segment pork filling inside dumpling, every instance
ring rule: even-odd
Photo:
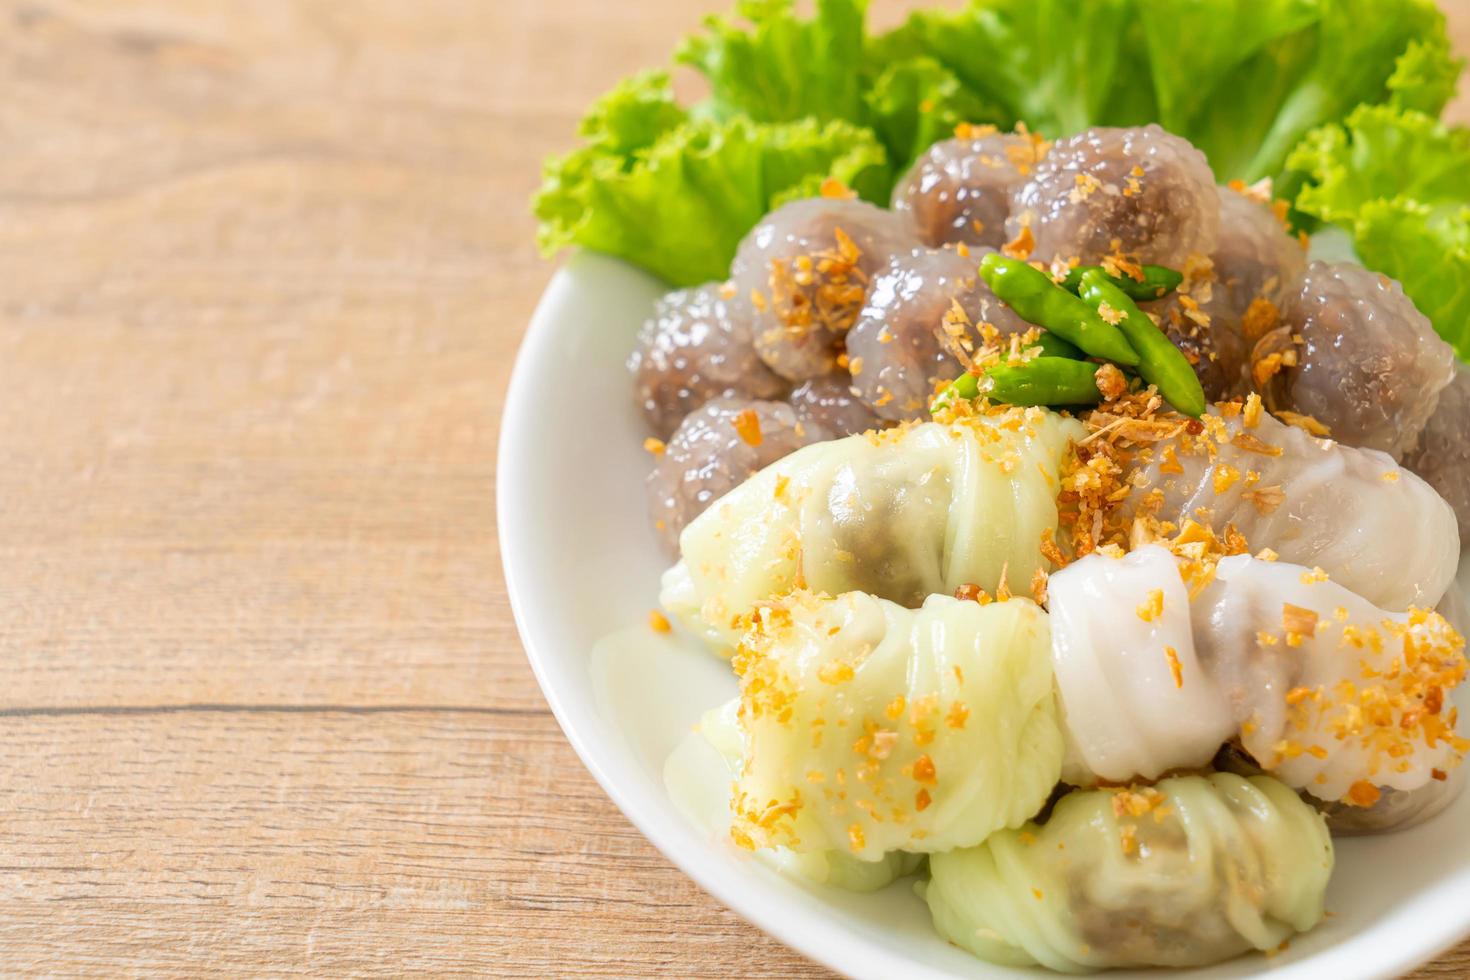
[[[1070,444],[1085,431],[1077,421],[1049,412],[1012,409],[946,424],[928,423],[805,447],[770,466],[710,506],[684,530],[680,540],[682,560],[664,576],[661,602],[677,620],[726,649],[744,629],[744,617],[756,603],[801,587],[833,595],[858,590],[911,607],[969,584],[994,593],[1004,578],[1019,592],[1027,590],[1037,571],[1051,567],[1040,551],[1044,533],[1056,529],[1059,471]]]
[[[1220,773],[1164,780],[1155,786],[1076,791],[1060,800],[1046,823],[996,833],[979,846],[930,857],[932,880],[922,888],[940,935],[986,960],[1013,965],[1038,965],[1069,973],[1133,966],[1191,966],[1218,962],[1252,949],[1271,950],[1295,932],[1308,930],[1324,917],[1323,898],[1334,862],[1333,845],[1321,817],[1276,779]]]

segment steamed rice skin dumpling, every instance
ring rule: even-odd
[[[1059,779],[1062,747],[1047,651],[1050,641],[1046,614],[1028,598],[982,604],[936,594],[915,611],[856,591],[833,599],[800,593],[761,606],[733,659],[741,690],[737,719],[743,739],[741,768],[732,791],[732,840],[751,851],[779,846],[798,853],[844,851],[862,861],[876,861],[893,851],[932,853],[977,844],[995,829],[1017,826],[1040,809]]]
[[[996,833],[979,846],[930,857],[932,879],[922,889],[938,931],[948,940],[991,962],[1077,973],[1120,967],[1184,967],[1215,963],[1250,950],[1271,951],[1295,933],[1309,930],[1324,917],[1324,894],[1334,863],[1334,849],[1322,817],[1274,778],[1216,774],[1165,779],[1155,786],[1074,791],[1059,801],[1045,823]]]
[[[745,737],[739,726],[740,699],[736,698],[703,714],[696,730],[688,734],[666,761],[662,775],[669,794],[682,811],[720,843],[730,844],[732,823],[731,788],[739,778],[746,751]],[[755,856],[781,872],[811,882],[853,892],[874,892],[919,869],[925,857],[921,854],[892,850],[876,860],[858,859],[846,845],[826,850],[796,851],[777,845],[758,850]]]
[[[1200,435],[1184,433],[1155,447],[1135,478],[1142,489],[1134,492],[1135,510],[1153,503],[1153,516],[1180,526],[1206,512],[1218,530],[1231,523],[1255,549],[1270,548],[1284,561],[1325,570],[1332,580],[1376,605],[1394,611],[1437,604],[1454,578],[1461,554],[1456,513],[1429,485],[1381,452],[1352,447],[1313,436],[1260,410],[1256,402],[1227,404],[1210,410]]]
[[[1314,569],[1242,555],[1221,558],[1203,585],[1191,599],[1172,554],[1153,544],[1119,559],[1092,554],[1053,576],[1050,586],[1052,651],[1069,750],[1066,779],[1079,784],[1157,777],[1170,770],[1207,766],[1225,741],[1236,738],[1259,766],[1289,785],[1325,800],[1367,808],[1389,790],[1407,793],[1447,779],[1470,745],[1457,735],[1451,695],[1467,673],[1463,639],[1439,614],[1421,608],[1399,614],[1379,609]]]
[[[1039,571],[1051,567],[1040,551],[1043,534],[1057,527],[1058,475],[1070,445],[1085,432],[1076,420],[1041,410],[1009,409],[945,425],[926,423],[809,446],[781,459],[723,497],[687,526],[680,540],[682,560],[664,575],[661,603],[675,618],[719,647],[729,648],[744,630],[743,618],[756,603],[801,587],[833,595],[859,590],[913,608],[932,594],[950,595],[966,584],[994,592],[1004,576],[1021,591]]]

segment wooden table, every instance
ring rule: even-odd
[[[603,796],[564,741],[526,667],[504,594],[494,526],[495,446],[503,393],[518,337],[551,268],[535,256],[527,204],[544,153],[565,147],[584,103],[628,70],[657,61],[700,12],[680,0],[628,5],[597,0],[311,0],[82,2],[30,0],[0,6],[0,655],[0,970],[95,974],[455,972],[523,976],[825,976],[719,907],[653,851]],[[1470,946],[1423,975],[1470,972]]]

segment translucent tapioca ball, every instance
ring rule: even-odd
[[[1015,191],[1007,224],[1008,238],[1024,245],[1028,236],[1035,243],[1029,257],[1047,263],[1075,259],[1093,265],[1112,253],[1122,253],[1140,262],[1178,267],[1189,254],[1209,255],[1215,247],[1219,218],[1219,204],[1214,177],[1204,155],[1189,142],[1154,125],[1137,128],[1093,128],[1056,143],[1038,165],[1034,176]]]
[[[1437,406],[1421,433],[1417,446],[1405,456],[1405,464],[1434,488],[1456,511],[1462,545],[1470,544],[1470,373],[1460,371],[1450,385],[1441,391]]]
[[[1178,292],[1142,305],[1159,319],[1160,325],[1191,361],[1208,398],[1218,400],[1244,394],[1249,388],[1248,361],[1253,341],[1260,338],[1254,331],[1273,329],[1286,296],[1297,286],[1307,264],[1304,249],[1265,203],[1224,186],[1218,189],[1221,211],[1217,245],[1208,265],[1187,262],[1188,279]]]
[[[661,438],[667,438],[685,416],[712,398],[729,395],[758,399],[781,398],[789,385],[758,358],[753,345],[750,307],[725,283],[711,283],[669,293],[658,301],[653,316],[644,323],[628,364],[635,381],[635,395],[652,430]]]
[[[685,525],[704,511],[710,504],[761,469],[806,444],[826,438],[825,432],[818,433],[799,423],[793,407],[784,402],[721,397],[705,404],[685,418],[665,445],[646,481],[652,522],[660,538],[670,553],[677,552],[678,535]]]
[[[815,198],[791,202],[772,212],[742,240],[732,265],[731,278],[740,298],[751,302],[753,343],[760,358],[782,377],[797,382],[832,372],[841,340],[862,308],[872,277],[895,252],[909,250],[918,242],[899,215],[858,200]]]
[[[999,248],[1006,240],[1005,222],[1009,214],[1013,192],[1032,174],[1049,145],[1035,135],[992,132],[976,137],[957,138],[938,142],[922,155],[894,189],[891,201],[893,211],[903,216],[923,243],[932,247],[953,243]]]
[[[1285,409],[1313,417],[1328,428],[1331,437],[1348,445],[1381,450],[1398,459],[1413,447],[1439,401],[1440,393],[1455,378],[1454,353],[1393,279],[1355,264],[1313,262],[1284,306],[1282,326],[1261,339],[1252,354],[1253,370],[1272,409]]]
[[[812,440],[837,438],[883,427],[888,423],[878,417],[866,403],[853,392],[851,378],[848,372],[840,370],[832,374],[812,379],[798,386],[791,394],[789,399],[798,419],[808,430],[807,437]]]
[[[1217,300],[1242,313],[1258,298],[1267,300],[1279,309],[1295,289],[1306,269],[1306,252],[1300,241],[1290,233],[1268,204],[1228,187],[1218,189],[1221,208],[1217,245],[1211,256],[1215,270]]]
[[[968,257],[947,249],[919,249],[893,258],[875,280],[866,305],[846,341],[853,387],[880,417],[891,420],[924,418],[936,380],[955,378],[963,368],[940,340],[940,330],[963,336],[975,347],[981,343],[979,324],[990,323],[1002,337],[1024,332],[1031,327],[993,295],[977,272],[982,250],[971,251]],[[950,315],[957,302],[964,317]]]

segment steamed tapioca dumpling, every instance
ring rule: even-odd
[[[912,248],[919,243],[899,215],[855,199],[814,198],[790,202],[767,215],[739,244],[730,275],[739,296],[751,303],[754,345],[761,360],[782,377],[797,382],[829,373],[835,368],[841,340],[861,311],[872,277],[894,253]]]
[[[1005,223],[1010,211],[1012,193],[1028,178],[1050,145],[1034,134],[989,132],[976,136],[965,136],[935,143],[915,164],[893,192],[891,208],[906,218],[920,239],[931,247],[952,243],[999,248],[1006,240]]]
[[[740,724],[741,698],[737,698],[703,714],[695,730],[691,731],[666,759],[663,772],[665,786],[676,805],[717,840],[729,841],[737,816],[732,810],[732,789],[738,786],[750,744]],[[854,857],[847,839],[833,847],[822,849],[806,848],[800,852],[778,845],[761,848],[756,856],[787,875],[850,891],[869,892],[886,887],[897,878],[915,872],[921,864],[925,855],[890,850],[874,861]]]
[[[1279,308],[1295,288],[1307,265],[1305,249],[1268,205],[1244,191],[1222,186],[1219,190],[1220,218],[1217,245],[1211,256],[1215,275],[1213,300],[1242,315],[1257,298],[1265,299]]]
[[[763,468],[808,443],[831,437],[826,431],[803,425],[790,405],[780,402],[733,398],[717,398],[688,415],[658,453],[656,463],[646,482],[651,516],[659,538],[671,553],[677,550],[678,537],[683,528],[711,504]]]
[[[1052,657],[1066,740],[1063,781],[1078,786],[1159,778],[1169,771],[1196,768],[1209,763],[1235,729],[1229,705],[1196,656],[1189,593],[1174,556],[1162,547],[1149,545],[1116,560],[1093,552],[1052,575],[1047,588],[1052,627]]]
[[[1464,640],[1443,617],[1420,607],[1401,614],[1382,609],[1335,583],[1320,571],[1238,554],[1219,561],[1214,579],[1191,604],[1195,654],[1234,712],[1242,748],[1285,783],[1319,798],[1368,808],[1387,790],[1411,792],[1448,779],[1470,747],[1457,733],[1452,699],[1465,674]]]
[[[851,377],[844,370],[805,381],[792,392],[789,401],[800,423],[807,427],[827,433],[826,438],[838,438],[884,427],[886,423],[875,415],[870,407],[853,392]]]
[[[788,384],[758,359],[753,345],[750,305],[725,283],[707,283],[700,286],[668,293],[657,302],[654,314],[643,326],[628,364],[634,376],[636,397],[653,432],[666,439],[689,413],[711,399],[722,396],[739,396],[754,399],[780,398]]]
[[[978,274],[979,250],[963,255],[952,249],[918,249],[894,257],[875,279],[862,312],[846,338],[853,387],[881,418],[895,420],[924,418],[936,381],[957,377],[963,368],[939,338],[941,329],[973,350],[982,343],[980,324],[989,324],[1003,336],[1025,332],[1030,326],[996,298]],[[964,316],[957,318],[951,314],[957,303]]]
[[[1035,244],[1029,258],[1047,263],[1056,261],[1095,264],[1119,252],[1138,262],[1178,267],[1189,254],[1208,256],[1215,247],[1220,215],[1215,180],[1205,156],[1187,141],[1154,125],[1136,128],[1094,128],[1057,142],[1042,160],[1029,180],[1015,191],[1007,224],[1008,237],[1024,246],[1028,234]]]
[[[1268,405],[1313,417],[1328,428],[1332,438],[1352,446],[1381,450],[1398,459],[1411,450],[1437,405],[1440,393],[1455,377],[1455,355],[1394,280],[1355,264],[1313,262],[1284,307],[1282,327],[1263,338],[1252,355],[1256,381],[1265,382]]]
[[[1461,542],[1470,543],[1470,374],[1460,370],[1451,384],[1441,391],[1437,407],[1420,435],[1418,446],[1405,457],[1405,465],[1432,486],[1455,510],[1459,524]]]
[[[1249,386],[1248,364],[1254,329],[1271,328],[1286,297],[1294,290],[1306,268],[1305,251],[1267,204],[1242,191],[1222,186],[1218,191],[1220,206],[1219,236],[1208,268],[1192,268],[1183,289],[1143,306],[1159,319],[1160,325],[1191,361],[1208,397],[1217,400],[1243,393]]]

